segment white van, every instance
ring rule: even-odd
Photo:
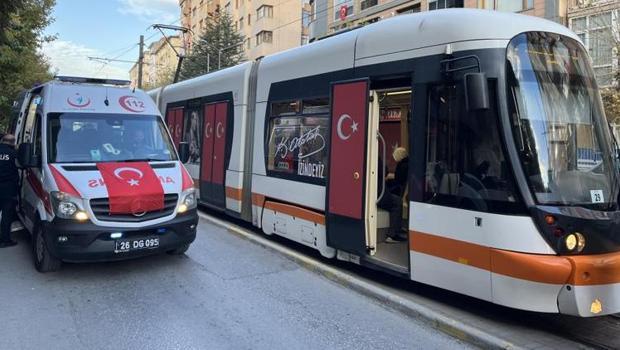
[[[21,186],[18,201],[18,216],[32,236],[34,261],[37,271],[44,272],[58,269],[63,261],[80,262],[118,260],[162,252],[182,255],[195,239],[197,222],[196,197],[193,182],[182,163],[188,156],[187,144],[181,144],[177,153],[162,117],[151,99],[144,92],[130,88],[127,81],[64,77],[56,77],[54,80],[34,88],[26,94],[15,126],[21,177]]]

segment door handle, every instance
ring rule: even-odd
[[[358,180],[360,177],[359,173],[358,172],[354,172],[353,175],[354,180]]]

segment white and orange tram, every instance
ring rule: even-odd
[[[513,308],[590,317],[620,312],[620,227],[618,151],[605,118],[589,58],[578,36],[561,25],[534,17],[488,11],[456,9],[399,16],[291,50],[151,91],[166,119],[175,142],[188,142],[191,155],[187,167],[198,186],[201,203],[252,223],[268,235],[276,234],[318,250],[323,256],[348,261]],[[389,179],[396,166],[392,153],[395,148],[407,149],[405,186],[397,187]],[[394,216],[376,205],[385,196],[397,197],[398,215]],[[403,228],[407,241],[385,243],[389,228]],[[387,167],[387,182],[381,175]]]

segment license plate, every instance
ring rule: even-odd
[[[154,249],[159,247],[159,237],[148,237],[146,238],[135,239],[117,240],[115,242],[115,253],[120,253],[138,250],[147,249]]]

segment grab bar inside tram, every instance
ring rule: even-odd
[[[377,199],[377,203],[381,200],[384,194],[385,190],[385,176],[386,174],[384,173],[386,168],[386,145],[385,140],[381,134],[381,133],[377,131],[377,137],[378,139],[381,143],[383,147],[382,148],[382,164],[379,165],[382,166],[382,171],[378,173],[384,174],[384,178],[379,181],[381,184],[381,191]]]

